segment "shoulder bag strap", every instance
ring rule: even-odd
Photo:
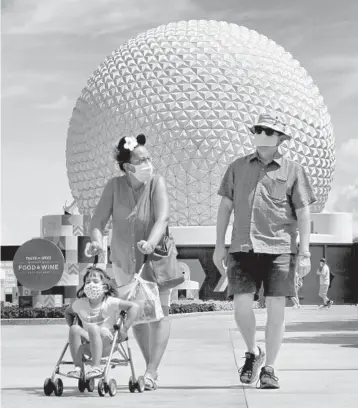
[[[156,179],[155,186],[153,186],[154,184],[154,180],[155,176],[153,176],[151,180],[150,189],[151,204],[153,202],[153,198],[154,190],[156,186],[157,182],[157,180]],[[167,225],[165,233],[167,237],[168,236],[169,238],[169,226]]]

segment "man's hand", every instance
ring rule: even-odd
[[[226,261],[227,255],[225,246],[220,245],[216,245],[213,256],[213,261],[215,265],[221,273],[223,275],[226,271]]]
[[[300,277],[305,277],[311,270],[311,262],[310,257],[303,255],[299,254],[297,260],[298,264],[297,268],[297,272]]]

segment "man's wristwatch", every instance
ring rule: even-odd
[[[301,256],[306,258],[310,258],[311,256],[310,252],[299,252],[298,256]]]

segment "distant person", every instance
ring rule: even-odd
[[[298,273],[296,269],[295,274],[295,296],[294,296],[290,298],[292,301],[294,305],[293,308],[301,308],[301,306],[298,293],[301,288],[303,284],[303,279]]]
[[[333,301],[328,298],[327,295],[330,284],[331,279],[330,276],[330,270],[326,262],[325,258],[321,258],[320,261],[320,265],[317,271],[317,275],[319,275],[320,279],[319,295],[323,300],[324,303],[322,307],[325,308],[329,308],[333,303]]]

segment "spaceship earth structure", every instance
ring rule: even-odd
[[[291,55],[273,41],[255,31],[233,24],[214,21],[182,21],[152,29],[126,42],[113,52],[94,72],[77,101],[69,125],[66,149],[67,174],[72,193],[82,214],[92,214],[107,181],[118,174],[113,157],[113,149],[120,137],[144,133],[147,137],[147,146],[152,155],[155,168],[166,180],[171,203],[171,225],[215,225],[220,198],[217,193],[224,172],[232,161],[253,151],[252,136],[249,131],[260,113],[277,111],[286,119],[292,139],[281,146],[284,156],[303,165],[312,179],[317,201],[311,208],[311,212],[321,212],[327,200],[334,171],[335,161],[333,129],[328,112],[318,88],[306,71]]]

